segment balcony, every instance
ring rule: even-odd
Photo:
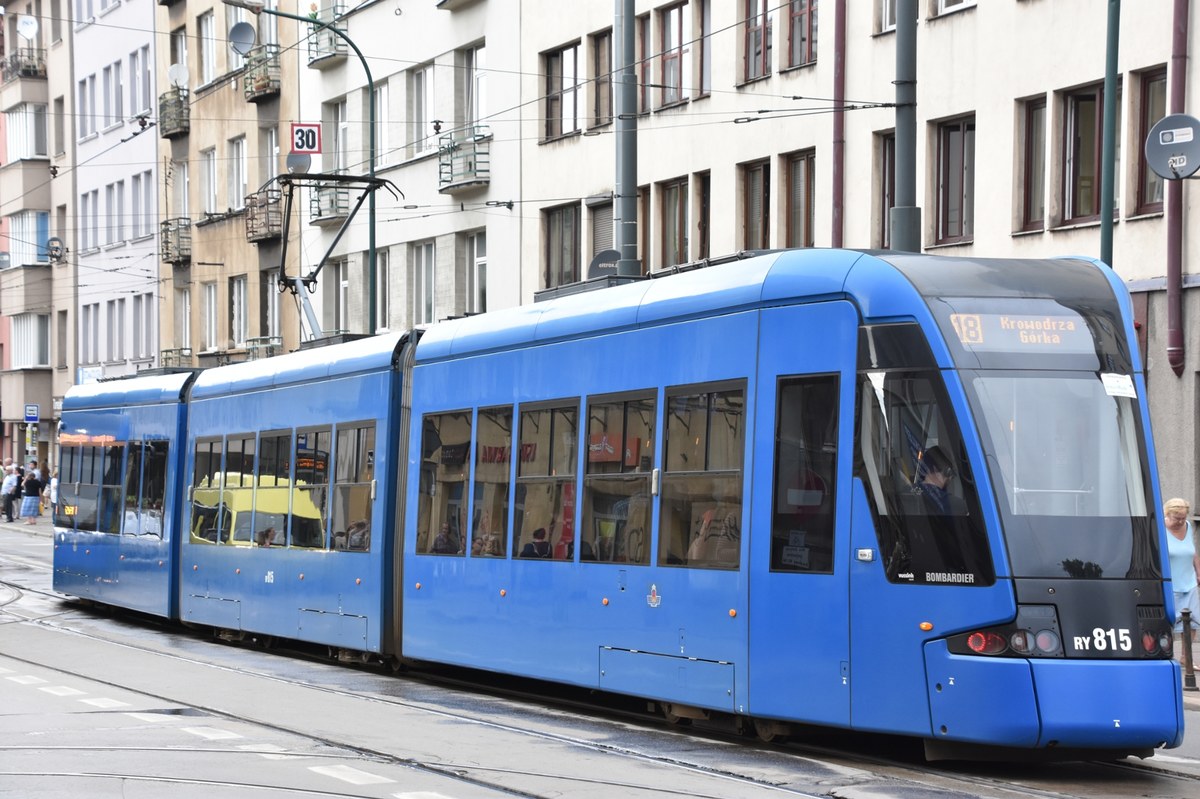
[[[245,210],[244,217],[247,242],[255,242],[276,239],[281,236],[283,224],[283,213],[280,189],[266,189],[254,194],[247,195],[245,199]]]
[[[489,185],[490,179],[490,150],[491,136],[490,129],[485,126],[472,126],[460,131],[449,133],[439,137],[439,193],[452,194],[476,187]]]
[[[2,81],[6,83],[21,78],[36,78],[45,79],[47,75],[45,49],[39,48],[26,47],[17,49],[2,60]]]
[[[170,263],[176,268],[185,268],[190,264],[192,256],[191,223],[190,219],[185,217],[164,220],[160,226],[160,245],[162,261],[166,263]]]
[[[323,185],[315,188],[311,195],[310,208],[310,223],[319,226],[326,226],[343,221],[349,215],[350,197],[349,189],[338,185]]]
[[[345,13],[345,4],[335,4],[320,9],[315,21],[319,24],[334,23],[327,27],[312,31],[308,38],[308,55],[310,67],[322,70],[341,63],[346,59],[349,49],[345,41],[337,34],[333,32],[332,27],[345,32],[346,24],[341,19]]]
[[[243,85],[245,100],[255,103],[270,99],[279,95],[281,86],[280,75],[280,47],[276,44],[263,44],[251,49],[246,58],[243,76]]]
[[[160,367],[168,368],[173,367],[193,367],[193,356],[191,347],[183,347],[180,348],[160,350]]]
[[[158,126],[162,138],[172,139],[189,134],[190,128],[190,107],[188,89],[175,87],[162,94],[159,101],[159,115]]]
[[[17,264],[3,271],[3,291],[0,291],[0,315],[10,317],[37,311],[44,312],[48,299],[52,294],[52,271],[48,262],[37,264]]]
[[[248,360],[253,360],[271,357],[282,353],[283,349],[282,338],[278,336],[247,337],[246,345]]]

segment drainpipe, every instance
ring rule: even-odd
[[[1166,180],[1165,190],[1167,233],[1167,360],[1177,377],[1182,375],[1185,357],[1184,339],[1181,320],[1182,312],[1182,180]],[[1169,114],[1184,113],[1186,81],[1187,48],[1190,0],[1175,0],[1173,10],[1173,26],[1170,83]]]
[[[838,248],[843,247],[844,223],[844,201],[845,119],[845,91],[846,83],[845,66],[846,44],[846,0],[836,0],[835,5],[834,33],[835,41],[834,70],[834,104],[832,158],[832,214],[831,247]]]

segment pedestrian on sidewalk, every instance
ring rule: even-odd
[[[1200,559],[1194,539],[1194,529],[1188,518],[1191,506],[1185,499],[1173,498],[1164,503],[1164,522],[1169,535],[1167,540],[1169,561],[1175,606],[1177,615],[1185,608],[1190,609],[1192,622],[1191,640],[1195,640],[1196,624],[1200,624]],[[1175,628],[1177,635],[1183,633],[1180,621]],[[1190,645],[1191,641],[1181,641],[1185,645]]]
[[[4,519],[8,523],[13,523],[13,506],[15,498],[19,495],[20,485],[15,465],[9,463],[4,468],[4,475],[3,480],[0,484],[0,495],[2,495]]]
[[[35,470],[28,470],[22,485],[23,493],[20,515],[24,518],[25,524],[31,525],[36,524],[40,504],[43,485]]]

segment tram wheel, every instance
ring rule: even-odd
[[[660,707],[663,717],[669,724],[681,726],[691,724],[691,719],[674,713],[673,705],[669,703],[661,703]]]
[[[765,743],[776,743],[784,741],[788,736],[789,730],[789,726],[785,723],[773,720],[763,719],[753,719],[753,725],[755,736],[761,741]]]

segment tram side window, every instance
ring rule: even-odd
[[[479,410],[476,433],[476,454],[474,468],[474,483],[471,550],[473,556],[504,557],[506,553],[508,512],[510,497],[510,474],[512,439],[512,408]]]
[[[330,427],[297,431],[296,474],[291,498],[292,513],[291,545],[296,547],[315,548],[326,548],[327,521],[326,517],[328,489],[330,477],[328,467],[332,440]]]
[[[141,473],[140,508],[132,522],[127,512],[125,523],[126,534],[163,536],[163,509],[165,500],[169,443],[165,441],[146,441],[141,451]]]
[[[123,532],[127,535],[139,535],[139,530],[137,524],[140,501],[142,465],[142,441],[130,441],[127,446],[128,450],[123,487],[124,501],[124,509],[122,523]]]
[[[260,436],[257,479],[255,488],[253,511],[253,542],[261,547],[281,546],[287,543],[291,493],[290,471],[291,467],[292,432],[281,432],[265,433]]]
[[[230,515],[231,521],[225,540],[248,545],[252,538],[252,514],[254,489],[255,441],[253,434],[228,435],[225,444],[225,462],[221,481],[221,503]]]
[[[64,446],[60,449],[59,460],[59,482],[58,501],[53,510],[54,524],[59,527],[72,528],[76,526],[78,503],[76,487],[78,483],[81,466],[81,447]]]
[[[77,530],[98,531],[97,524],[100,494],[100,476],[103,458],[102,448],[93,446],[83,446],[80,450],[79,468],[76,476],[74,497],[75,503],[75,525]]]
[[[425,415],[422,426],[420,487],[416,534],[416,549],[417,553],[464,554],[466,541],[465,509],[468,476],[466,466],[471,440],[471,413],[463,411]]]
[[[834,524],[836,501],[836,468],[839,380],[835,374],[809,377],[789,377],[779,381],[777,393],[771,539],[771,571],[828,573],[833,571]]]
[[[865,371],[860,378],[858,436],[855,471],[865,482],[873,510],[883,563],[888,579],[899,583],[977,585],[993,584],[994,572],[974,478],[939,372]]]
[[[656,404],[652,394],[624,399],[591,401],[587,410],[588,446],[583,494],[582,529],[580,533],[581,560],[624,563],[649,564],[650,496],[650,477],[653,464]]]
[[[331,514],[334,548],[368,552],[371,544],[371,521],[372,517],[371,488],[374,477],[375,427],[372,423],[361,426],[339,427],[336,434],[334,490]]]
[[[195,543],[217,543],[222,537],[222,530],[227,535],[229,524],[228,513],[224,511],[220,498],[223,445],[221,439],[198,441],[195,448],[194,469],[192,483],[192,513],[189,526],[190,540]]]
[[[696,567],[737,569],[740,565],[742,514],[742,468],[745,439],[745,384],[735,387],[717,387],[697,392],[695,388],[669,391],[666,400],[664,470],[660,516],[658,561],[660,565],[684,565]]]
[[[125,448],[123,445],[113,445],[102,448],[103,456],[102,482],[100,492],[100,506],[97,529],[99,532],[120,534],[124,508],[123,493],[123,456]]]
[[[562,560],[573,560],[575,547],[576,472],[578,431],[578,404],[522,411],[520,415],[518,470],[512,548],[517,557]]]

